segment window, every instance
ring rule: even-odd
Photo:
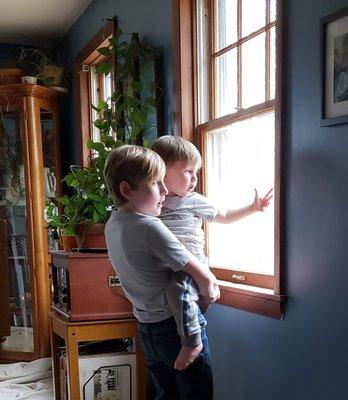
[[[96,112],[92,109],[91,104],[98,105],[100,100],[108,100],[113,90],[113,79],[111,74],[107,75],[95,73],[96,66],[100,63],[106,60],[106,57],[100,54],[96,49],[109,45],[108,41],[113,35],[115,27],[115,22],[110,20],[103,27],[81,51],[76,58],[76,66],[78,87],[79,105],[80,145],[80,160],[83,165],[88,165],[90,153],[86,147],[86,143],[89,138],[98,141],[100,137],[99,130],[92,124],[96,119]]]
[[[187,138],[195,142],[201,150],[203,161],[201,188],[203,192],[223,207],[237,208],[252,201],[252,189],[256,186],[261,194],[265,194],[269,188],[274,187],[274,201],[268,210],[230,225],[210,224],[206,228],[207,250],[210,264],[221,283],[221,303],[279,318],[282,314],[282,290],[280,254],[280,139],[282,120],[279,111],[282,104],[280,54],[282,40],[281,31],[282,9],[276,0],[181,0],[174,3],[174,19],[180,29],[175,32],[175,49],[183,63],[174,70],[174,79],[176,87],[175,114],[182,121],[175,126]],[[194,62],[188,65],[191,54]],[[190,78],[194,85],[186,85]],[[194,135],[190,134],[191,126]]]

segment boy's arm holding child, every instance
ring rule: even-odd
[[[208,303],[212,303],[216,301],[220,298],[220,292],[217,280],[215,276],[208,269],[201,266],[196,262],[190,261],[180,270],[190,276],[194,280],[198,287],[200,296]]]
[[[235,222],[256,212],[263,211],[269,205],[270,201],[273,197],[271,193],[272,193],[273,189],[271,189],[267,192],[265,196],[260,197],[256,189],[254,189],[255,195],[253,203],[247,206],[243,207],[239,209],[228,209],[223,212],[219,212],[214,218],[214,222],[220,223],[227,224]]]

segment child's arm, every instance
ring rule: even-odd
[[[255,197],[253,203],[249,205],[236,210],[228,209],[224,212],[220,212],[214,217],[214,222],[220,223],[227,224],[235,222],[252,214],[256,212],[262,211],[269,206],[269,203],[273,196],[271,194],[274,189],[270,189],[264,197],[260,197],[256,189],[255,189]]]

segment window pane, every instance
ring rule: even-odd
[[[275,97],[275,54],[276,56],[275,49],[275,27],[272,27],[270,31],[270,99],[274,99]]]
[[[198,89],[198,120],[199,124],[206,122],[209,118],[209,105],[210,101],[209,90],[209,55],[208,48],[209,50],[208,35],[209,29],[208,8],[209,6],[206,0],[197,0],[197,59],[198,77],[197,81]]]
[[[99,100],[100,102],[99,95],[99,89],[98,76],[95,72],[95,67],[91,67],[90,77],[90,81],[91,101],[93,105],[98,106]],[[100,132],[98,128],[97,128],[92,124],[91,130],[92,134],[92,139],[95,141],[100,141]],[[98,117],[98,115],[95,110],[91,108],[92,120],[93,123]]]
[[[270,5],[270,22],[272,22],[276,20],[276,0],[271,0]]]
[[[104,84],[104,91],[103,89],[104,95],[104,99],[109,105],[111,108],[111,98],[113,86],[113,76],[110,72],[105,78],[103,82]]]
[[[239,208],[252,203],[254,198],[253,187],[257,188],[261,196],[274,186],[274,112],[237,122],[231,125],[208,133],[206,145],[207,162],[205,172],[207,180],[207,195],[214,202],[224,208]],[[211,265],[239,270],[245,270],[273,275],[274,271],[274,220],[273,201],[268,209],[229,225],[209,223],[208,235],[209,245],[209,261]]]
[[[216,51],[217,51],[237,41],[237,0],[216,0],[216,16],[217,14],[216,23]]]
[[[248,41],[242,45],[242,108],[247,108],[251,106],[265,101],[265,33],[263,33]]]
[[[265,0],[242,0],[242,38],[257,30],[265,26],[266,22],[265,15],[266,17],[266,11]]]
[[[216,109],[217,117],[233,113],[237,111],[237,49],[233,49],[217,58],[217,73],[216,86]]]

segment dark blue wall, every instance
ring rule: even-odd
[[[286,23],[288,39],[285,49],[287,66],[286,71],[287,104],[283,111],[288,115],[285,175],[285,238],[286,291],[289,296],[284,320],[280,321],[217,305],[212,307],[208,315],[208,328],[210,337],[215,381],[215,400],[343,400],[348,398],[348,325],[346,307],[348,303],[348,291],[346,287],[348,280],[347,255],[348,219],[347,215],[348,193],[348,126],[318,128],[320,90],[319,79],[319,24],[320,18],[348,5],[345,0],[286,0],[287,10]],[[164,46],[166,81],[166,111],[167,127],[171,127],[171,107],[172,77],[170,64],[172,56],[171,37],[171,0],[157,0],[100,1],[95,0],[65,37],[60,47],[65,50],[66,57],[73,57],[102,26],[102,19],[116,13],[119,17],[120,25],[124,31],[138,31],[150,39],[153,44]],[[76,114],[72,113],[73,125],[67,130],[68,138],[67,142],[76,156]]]
[[[20,50],[21,46],[20,45],[16,45],[5,43],[0,43],[0,64],[4,61],[6,60],[7,56],[13,56],[17,55]]]
[[[286,135],[287,143],[286,149],[287,161],[285,166],[286,204],[285,212],[286,250],[285,262],[287,274],[286,291],[289,296],[284,320],[280,321],[217,305],[210,309],[208,323],[213,360],[216,400],[343,400],[348,398],[348,320],[347,316],[348,290],[347,240],[348,234],[347,200],[348,190],[348,125],[320,129],[318,122],[320,92],[319,65],[319,22],[321,17],[348,6],[346,0],[288,0],[286,20],[288,39],[285,49],[287,66],[286,76],[287,96],[287,106],[283,111],[289,118]]]
[[[164,118],[165,122],[164,133],[170,133],[172,129],[171,101],[172,95],[172,73],[171,69],[172,43],[172,17],[171,0],[102,0],[94,0],[64,37],[58,47],[62,54],[64,59],[69,61],[70,66],[72,66],[72,60],[78,53],[102,27],[106,19],[114,15],[118,16],[119,27],[125,32],[139,32],[141,38],[154,45],[163,47],[164,59]],[[67,166],[72,161],[77,162],[77,135],[78,130],[76,114],[76,100],[75,88],[73,84],[71,95],[62,105],[63,117],[61,121],[63,136],[63,148],[66,150],[63,155],[63,166]]]

